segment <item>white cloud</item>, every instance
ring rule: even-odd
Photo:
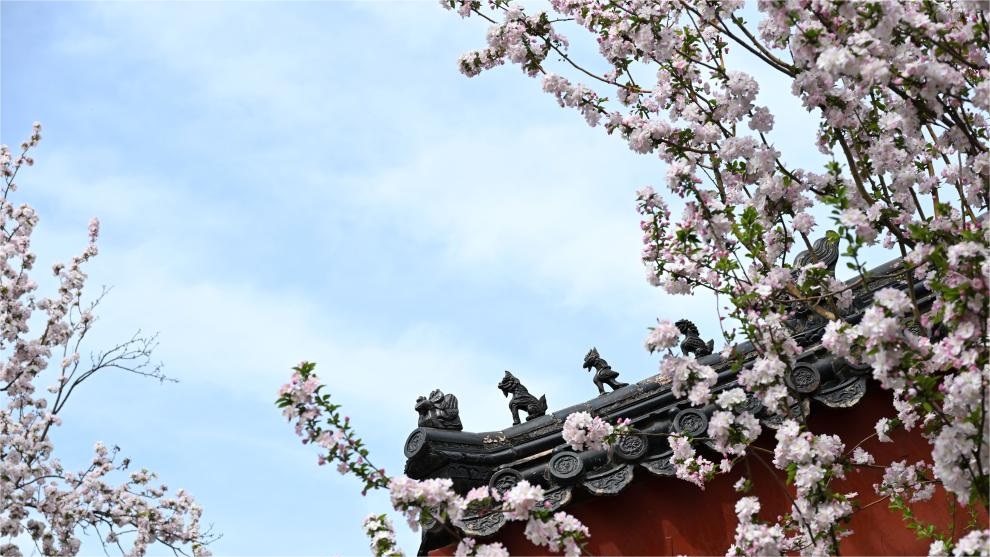
[[[647,160],[639,163],[628,153],[631,164],[620,168],[608,164],[609,156],[623,148],[597,130],[576,126],[532,125],[520,130],[461,130],[417,150],[411,160],[382,170],[380,175],[361,178],[367,186],[361,196],[367,211],[385,211],[388,219],[410,237],[423,241],[441,242],[454,266],[560,292],[569,303],[611,311],[617,305],[635,306],[651,295],[639,257],[641,234],[635,209],[635,180],[644,178]]]

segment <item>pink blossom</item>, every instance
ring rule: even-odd
[[[471,538],[465,538],[459,542],[454,554],[457,557],[508,557],[509,554],[506,548],[500,543],[496,542],[485,544],[477,544],[475,539]]]
[[[975,530],[970,532],[961,538],[956,544],[952,552],[953,557],[968,556],[982,556],[987,555],[990,544],[990,530],[985,529],[981,530]]]
[[[691,444],[690,439],[684,436],[671,434],[667,439],[672,450],[671,461],[675,466],[675,475],[679,478],[693,483],[704,490],[705,481],[714,473],[714,464],[702,456],[697,455]]]
[[[578,519],[564,512],[558,512],[548,519],[542,519],[533,517],[528,520],[524,533],[529,541],[538,546],[544,546],[555,552],[562,551],[567,557],[576,557],[581,554],[581,545],[590,535],[588,528],[581,523]]]
[[[544,492],[542,487],[530,484],[527,480],[522,480],[503,495],[503,507],[508,518],[519,520],[525,520],[531,512],[543,498]]]
[[[658,320],[657,326],[652,328],[646,340],[646,347],[649,352],[670,348],[676,346],[681,335],[679,330],[668,320]]]
[[[394,529],[391,522],[387,516],[383,514],[378,515],[372,514],[366,517],[363,522],[363,528],[370,541],[370,547],[375,557],[402,557],[403,553],[396,543]]]
[[[796,231],[808,234],[815,225],[815,220],[813,216],[807,213],[803,212],[795,215],[792,221],[792,225]]]
[[[727,552],[727,556],[762,556],[783,555],[784,541],[785,535],[782,527],[778,525],[768,526],[754,520],[760,510],[760,504],[756,497],[742,497],[736,504],[735,509],[738,519],[734,542]]]
[[[890,288],[884,288],[874,293],[873,298],[875,303],[885,308],[894,314],[900,314],[906,312],[911,306],[911,301],[905,293],[901,290]]]
[[[710,366],[698,364],[694,358],[685,358],[674,356],[670,356],[663,359],[660,366],[660,378],[670,382],[673,394],[678,397],[687,397],[693,405],[704,405],[711,399],[711,387],[717,382],[717,374]]]
[[[851,459],[853,463],[863,465],[870,465],[875,463],[875,460],[873,456],[860,447],[856,447],[852,455]]]
[[[597,416],[593,418],[588,412],[574,412],[566,418],[562,431],[563,439],[576,451],[591,450],[599,450],[608,446],[607,440],[613,433],[615,428]]]

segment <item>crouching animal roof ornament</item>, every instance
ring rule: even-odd
[[[596,371],[593,381],[599,391],[600,395],[605,394],[604,385],[609,385],[614,391],[629,384],[617,381],[619,373],[611,369],[607,361],[601,358],[596,348],[593,347],[585,357],[583,367],[589,371],[594,368]]]
[[[440,389],[434,389],[428,397],[420,396],[417,400],[415,408],[419,415],[418,426],[461,431],[463,427],[459,417],[458,402],[456,397],[452,394],[444,394]]]
[[[700,338],[700,334],[696,325],[692,322],[686,319],[681,319],[675,323],[675,326],[686,338],[681,342],[680,347],[684,355],[693,354],[696,358],[712,354],[714,341],[709,339],[707,343]]]
[[[544,395],[537,399],[528,391],[512,373],[506,370],[505,375],[501,382],[497,385],[506,397],[511,393],[512,397],[509,402],[509,408],[513,418],[513,425],[517,425],[521,423],[519,414],[519,410],[524,410],[527,414],[527,421],[537,417],[545,415],[547,408],[546,396]]]

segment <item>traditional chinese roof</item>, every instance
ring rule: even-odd
[[[405,442],[406,474],[413,479],[451,478],[458,492],[486,484],[504,492],[523,479],[546,488],[546,500],[553,510],[567,505],[579,491],[595,496],[617,494],[632,482],[635,474],[674,475],[670,448],[664,436],[623,435],[611,450],[575,452],[562,438],[563,421],[574,412],[584,411],[613,423],[620,418],[630,419],[635,430],[652,434],[673,432],[705,437],[708,421],[717,406],[692,407],[686,399],[677,399],[657,374],[636,382],[578,404],[496,431],[472,432],[420,427],[412,431]],[[794,409],[806,417],[812,409],[812,400],[829,407],[848,407],[857,403],[866,392],[869,367],[853,365],[832,355],[820,344],[827,320],[806,309],[788,323],[799,346],[805,349],[784,379],[797,402]],[[890,287],[906,290],[909,284],[901,259],[874,268],[862,279],[847,281],[853,292],[853,304],[841,315],[846,321],[857,323],[878,289]],[[699,357],[697,362],[712,367],[719,375],[713,393],[737,386],[738,371],[752,364],[757,355],[751,342],[734,346],[735,357],[727,359],[716,353]],[[488,536],[497,533],[507,521],[501,511],[466,519],[466,533],[477,536]],[[767,413],[758,399],[750,397],[745,404],[767,427],[776,428],[783,419],[780,415]],[[449,543],[440,529],[425,531],[421,553]],[[916,281],[914,296],[926,306],[931,295]],[[907,321],[904,328],[922,332],[916,323]]]

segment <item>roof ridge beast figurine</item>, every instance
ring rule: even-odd
[[[511,393],[512,397],[509,402],[509,408],[513,417],[513,425],[517,425],[521,423],[519,415],[520,408],[527,413],[527,421],[537,417],[545,415],[547,408],[546,396],[544,395],[537,399],[528,391],[512,373],[506,370],[504,377],[498,385],[498,387],[506,397]]]
[[[700,334],[696,325],[688,319],[681,319],[674,324],[681,334],[687,337],[681,342],[680,346],[683,355],[693,354],[697,358],[709,355],[713,353],[714,341],[712,338],[706,342],[700,338]]]
[[[435,389],[430,394],[428,398],[423,396],[418,397],[415,408],[419,415],[418,426],[459,431],[463,429],[459,416],[458,402],[456,396],[452,394],[445,394],[439,389]]]
[[[596,371],[593,381],[599,391],[600,395],[605,394],[604,384],[609,385],[613,391],[628,385],[628,383],[618,382],[617,379],[619,372],[612,370],[608,363],[600,356],[596,348],[594,346],[585,357],[583,367],[589,371],[594,368]]]

